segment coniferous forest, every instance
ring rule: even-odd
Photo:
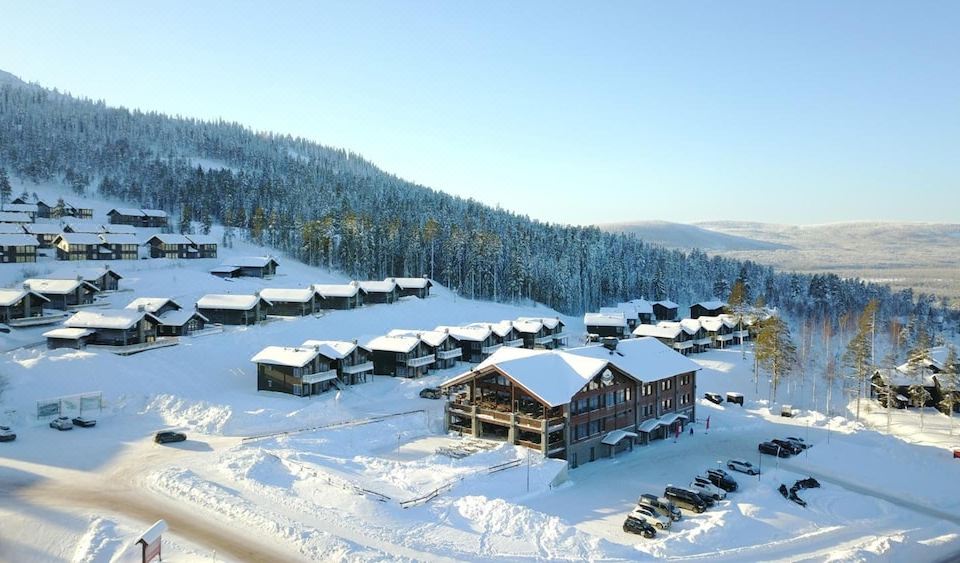
[[[63,182],[79,195],[94,193],[172,212],[181,225],[221,223],[227,227],[225,237],[249,237],[306,262],[339,269],[356,278],[427,275],[467,297],[511,301],[528,299],[543,302],[565,313],[576,314],[628,298],[671,299],[682,304],[713,297],[726,298],[737,279],[743,282],[749,302],[759,300],[803,317],[837,319],[859,313],[870,299],[876,299],[880,317],[911,317],[919,324],[940,315],[938,302],[929,296],[836,276],[778,273],[766,266],[649,245],[631,235],[607,233],[595,228],[551,224],[416,185],[381,170],[357,154],[298,138],[250,130],[237,123],[187,119],[110,107],[101,101],[86,100],[30,85],[13,83],[0,86],[0,168],[28,182]]]

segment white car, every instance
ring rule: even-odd
[[[645,520],[660,530],[669,529],[672,525],[672,519],[661,514],[653,508],[645,505],[637,505],[630,514],[630,517],[646,519]]]
[[[690,485],[691,489],[697,492],[701,492],[710,496],[716,500],[722,500],[726,498],[726,491],[714,485],[705,477],[697,476]]]
[[[750,475],[757,475],[761,472],[749,462],[741,459],[732,459],[727,462],[728,469],[744,473]]]
[[[69,430],[73,430],[73,424],[70,418],[64,416],[60,416],[49,423],[49,427],[62,431]]]

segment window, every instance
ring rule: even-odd
[[[689,385],[690,381],[690,376],[688,375],[684,375],[680,377],[680,385],[684,386]]]
[[[608,392],[605,396],[605,406],[607,407],[611,407],[615,405],[616,404],[615,397],[615,393],[613,392]]]
[[[653,394],[653,385],[651,384],[647,384],[643,386],[643,396],[649,396]]]
[[[600,421],[596,420],[589,423],[589,435],[594,435],[600,433]]]
[[[672,389],[672,383],[673,383],[672,379],[666,379],[661,382],[661,389],[662,391],[666,391]]]
[[[662,401],[662,410],[665,411],[671,410],[673,407],[673,398],[669,398]]]

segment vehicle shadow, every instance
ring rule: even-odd
[[[189,439],[181,442],[176,442],[161,444],[157,444],[160,446],[170,448],[174,448],[182,450],[200,452],[210,452],[214,449],[207,443]]]

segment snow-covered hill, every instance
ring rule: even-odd
[[[787,245],[758,240],[748,237],[721,233],[694,225],[661,221],[642,221],[638,222],[616,223],[601,225],[603,229],[613,232],[621,232],[633,234],[648,242],[670,248],[689,249],[696,248],[707,251],[735,251],[787,249]]]

